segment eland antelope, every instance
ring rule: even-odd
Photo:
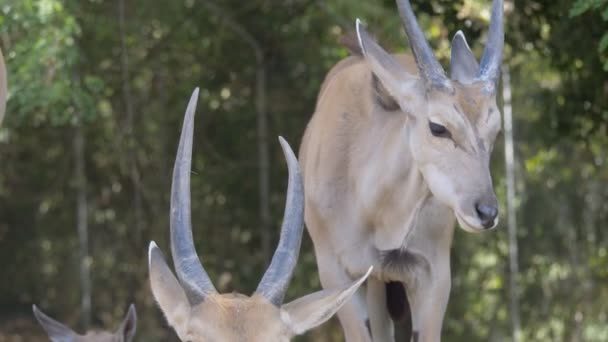
[[[349,46],[354,55],[338,63],[328,74],[321,88],[314,113],[306,129],[299,154],[305,186],[305,222],[313,241],[321,281],[324,288],[335,288],[348,284],[365,273],[370,263],[375,268],[367,281],[366,292],[360,291],[337,312],[347,341],[394,341],[393,318],[411,311],[412,328],[420,341],[439,341],[451,285],[450,250],[455,220],[467,232],[480,232],[496,227],[498,219],[498,204],[493,188],[489,165],[494,142],[502,125],[496,97],[504,38],[502,0],[494,0],[487,43],[479,65],[460,30],[453,38],[451,49],[451,73],[448,77],[434,55],[407,0],[398,0],[397,5],[413,54],[389,54],[370,37],[358,19],[356,25],[357,41]]]
[[[222,294],[217,292],[200,261],[194,247],[191,223],[190,192],[190,178],[194,117],[198,95],[198,87],[193,93],[187,107],[173,173],[171,196],[170,225],[171,250],[177,278],[173,274],[156,244],[151,242],[149,250],[149,267],[152,292],[167,320],[182,341],[197,342],[225,341],[258,342],[287,341],[291,338],[325,322],[348,300],[370,273],[371,268],[358,279],[340,288],[320,291],[295,300],[287,304],[282,303],[298,258],[303,228],[303,215],[304,209],[303,186],[297,159],[287,142],[280,137],[280,143],[287,162],[289,174],[287,196],[279,243],[270,264],[253,295],[249,296],[236,293]]]
[[[127,313],[123,321],[117,331],[113,332],[101,331],[94,331],[88,332],[84,335],[80,335],[76,333],[70,328],[48,316],[40,310],[33,304],[33,313],[40,324],[44,329],[52,342],[131,342],[136,331],[137,317],[135,306],[131,304]]]

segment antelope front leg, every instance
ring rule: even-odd
[[[435,342],[441,340],[441,333],[444,315],[447,307],[451,285],[451,278],[449,264],[449,259],[447,267],[436,267],[431,277],[427,279],[419,279],[417,285],[407,288],[408,295],[412,312],[412,342]]]
[[[365,298],[365,294],[361,288],[342,307],[337,313],[337,315],[343,329],[346,342],[372,342],[369,331],[365,323],[367,316]],[[317,247],[321,244],[316,244],[315,249],[319,274],[322,285],[325,289],[340,288],[352,281],[339,264],[336,257],[324,252],[324,250]]]
[[[394,342],[394,325],[387,309],[387,303],[385,282],[370,276],[367,281],[367,307],[369,319],[372,338],[373,342]]]

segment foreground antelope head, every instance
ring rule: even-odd
[[[160,249],[152,241],[149,250],[149,266],[152,291],[169,323],[176,331],[182,341],[200,342],[205,341],[287,341],[291,338],[321,324],[331,317],[353,294],[370,273],[341,289],[320,291],[283,305],[283,299],[298,259],[303,227],[303,186],[298,161],[285,139],[279,138],[288,165],[289,177],[286,203],[279,244],[269,266],[255,292],[251,297],[239,294],[219,294],[201,264],[194,247],[191,224],[190,199],[190,175],[194,116],[198,95],[198,87],[193,93],[187,108],[174,168],[171,195],[171,250],[178,281],[166,263]]]
[[[137,316],[135,306],[131,304],[127,314],[117,331],[113,333],[103,331],[89,332],[85,335],[80,335],[76,333],[70,328],[48,316],[38,309],[36,305],[33,305],[33,313],[40,324],[44,329],[52,342],[128,342],[132,340],[136,332]]]
[[[421,172],[433,195],[454,210],[458,222],[465,230],[473,232],[495,227],[498,221],[498,206],[492,183],[489,166],[490,156],[496,136],[501,127],[500,113],[496,103],[496,96],[504,38],[503,21],[503,4],[501,0],[494,0],[488,39],[480,64],[478,64],[461,31],[457,32],[452,42],[451,63],[451,74],[449,79],[433,53],[420,28],[408,0],[398,0],[397,4],[418,70],[418,75],[408,71],[372,39],[357,19],[357,34],[360,47],[375,76],[380,82],[381,94],[407,115],[412,123],[404,137],[409,140],[410,150],[417,168]]]
[[[7,94],[7,74],[2,53],[0,49],[0,126],[2,123],[5,111],[6,102]]]

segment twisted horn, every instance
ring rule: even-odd
[[[174,167],[171,191],[171,211],[170,215],[171,249],[174,264],[177,276],[191,304],[195,305],[203,301],[207,295],[217,292],[201,263],[194,247],[191,222],[190,181],[194,117],[200,89],[196,88],[193,92],[186,111],[176,159]]]
[[[452,87],[442,67],[435,57],[419,25],[408,0],[397,0],[397,4],[404,28],[408,37],[415,60],[421,75],[426,82],[433,87],[441,88],[450,90]]]
[[[298,161],[288,143],[282,137],[278,137],[287,162],[289,175],[285,208],[279,243],[270,264],[258,286],[256,293],[263,296],[276,306],[280,306],[282,303],[298,259],[303,231],[304,199],[303,183],[299,167]]]
[[[504,42],[503,7],[503,0],[493,0],[492,11],[488,38],[480,64],[478,79],[490,81],[493,83],[493,91],[495,91],[499,78],[502,59],[502,54]]]

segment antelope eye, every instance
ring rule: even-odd
[[[429,127],[432,134],[436,137],[442,137],[449,138],[451,135],[447,128],[445,126],[429,121]]]

